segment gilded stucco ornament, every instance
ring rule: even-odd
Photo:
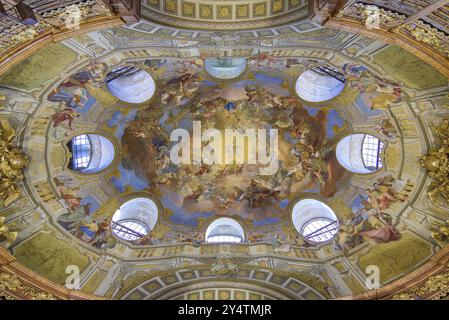
[[[101,0],[90,0],[89,1],[73,4],[68,6],[63,4],[60,8],[44,12],[40,15],[36,24],[32,26],[28,26],[21,24],[14,24],[10,26],[2,25],[5,29],[4,37],[0,41],[0,51],[2,53],[22,44],[35,39],[44,33],[50,31],[60,31],[63,27],[71,29],[78,29],[80,24],[85,23],[89,17],[104,15],[111,15],[110,11]]]
[[[403,26],[404,29],[413,37],[417,40],[426,44],[432,47],[446,56],[449,57],[449,37],[445,34],[434,27],[419,20],[414,22]]]
[[[432,225],[431,230],[431,234],[432,238],[438,242],[440,242],[444,245],[445,242],[449,241],[449,220],[442,224],[434,222]]]
[[[2,272],[0,274],[0,296],[3,296],[11,298],[13,296],[17,296],[22,297],[26,299],[33,300],[57,300],[52,294],[42,291],[37,290],[25,283],[16,275]]]
[[[13,231],[13,226],[5,224],[5,217],[0,217],[0,243],[5,241],[5,246],[8,247],[11,243],[15,241],[16,238],[18,233],[15,231]]]
[[[393,296],[392,300],[414,300],[427,299],[438,300],[445,297],[449,294],[449,270],[446,269],[446,271],[436,275],[429,277],[423,284],[415,286],[414,288],[409,291]]]
[[[93,13],[93,8],[97,5],[96,1],[91,0],[86,2],[72,5],[66,7],[62,7],[56,10],[53,10],[44,14],[44,18],[50,19],[51,18],[55,18],[58,24],[65,25],[69,28],[78,27],[80,23],[84,23],[88,17],[90,13]]]
[[[28,165],[29,157],[13,144],[16,133],[14,129],[6,119],[0,120],[0,179],[0,207],[7,207],[20,197],[20,190],[17,183],[23,179],[23,169]]]
[[[348,17],[353,19],[360,20],[366,25],[368,29],[374,29],[385,28],[389,29],[394,28],[402,24],[406,17],[405,15],[400,14],[378,7],[374,5],[367,5],[360,3],[358,3],[352,6],[349,6],[337,14],[337,17]]]
[[[31,40],[35,39],[39,33],[40,29],[33,26],[31,27],[27,27],[19,31],[15,31],[18,33],[13,33],[7,40],[3,40],[0,44],[0,52],[6,51],[7,50],[11,48]]]
[[[433,179],[427,190],[430,200],[437,205],[447,205],[449,202],[449,120],[445,119],[438,124],[434,126],[435,140],[439,147],[430,148],[427,155],[423,155],[420,159],[421,167],[425,168],[428,175]]]

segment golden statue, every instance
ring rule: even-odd
[[[434,125],[433,129],[435,136],[435,142],[439,147],[432,148],[429,150],[427,155],[423,155],[420,160],[421,167],[425,168],[428,174],[433,180],[427,190],[429,197],[433,203],[437,205],[444,204],[449,204],[449,118],[441,121],[438,125]]]
[[[0,191],[0,207],[7,207],[16,200],[17,200],[20,195],[20,190],[17,185],[18,182],[23,179],[23,170],[28,164],[30,158],[14,145],[14,138],[16,134],[15,130],[5,118],[0,121]]]

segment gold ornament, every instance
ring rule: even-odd
[[[421,167],[425,168],[428,174],[433,180],[428,188],[427,192],[430,199],[435,205],[444,205],[449,203],[449,120],[445,119],[440,122],[440,124],[434,126],[435,141],[438,146],[430,149],[427,155],[423,155],[420,159]]]
[[[6,242],[6,247],[8,247],[11,243],[15,241],[16,238],[18,233],[16,231],[12,231],[11,228],[13,226],[7,225],[6,225],[5,221],[5,217],[0,217],[0,242]]]
[[[20,190],[16,183],[23,179],[23,169],[28,165],[29,157],[14,145],[13,140],[16,134],[14,129],[6,119],[0,120],[0,207],[7,207],[20,197]]]
[[[410,300],[425,299],[438,300],[445,297],[449,294],[449,271],[446,269],[445,271],[436,275],[431,276],[421,285],[419,285],[408,291],[407,292],[395,295],[392,299],[395,300]]]
[[[46,292],[40,291],[32,287],[25,283],[16,275],[3,272],[0,272],[0,296],[4,296],[7,298],[14,298],[34,300],[57,300],[52,294]]]
[[[445,225],[434,222],[432,225],[431,230],[431,235],[433,239],[439,242],[443,242],[449,241],[449,220],[444,224]]]
[[[401,25],[406,18],[406,16],[398,13],[383,9],[374,5],[368,5],[360,3],[354,4],[356,5],[349,6],[342,10],[337,14],[337,17],[346,17],[362,21],[368,29],[378,29],[382,28],[391,29]]]
[[[449,37],[445,34],[434,27],[419,20],[415,21],[415,22],[408,24],[403,27],[413,38],[430,46],[440,52],[449,58]]]

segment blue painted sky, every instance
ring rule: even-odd
[[[148,181],[144,179],[138,177],[133,170],[130,170],[123,167],[120,163],[118,167],[120,173],[120,177],[111,177],[111,181],[114,186],[120,193],[124,192],[127,185],[131,186],[135,191],[140,191],[146,188],[150,185]]]
[[[124,134],[127,122],[133,121],[137,116],[137,110],[131,110],[125,117],[121,111],[115,111],[112,115],[112,116],[107,122],[108,127],[112,128],[112,127],[116,126],[115,134],[118,139],[121,140]]]

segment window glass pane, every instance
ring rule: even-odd
[[[383,167],[382,160],[380,155],[384,147],[384,143],[377,138],[373,136],[369,135],[365,135],[363,142],[362,149],[362,157],[365,167],[369,169],[376,170]]]
[[[215,243],[235,243],[242,242],[242,238],[230,235],[217,235],[215,236],[211,236],[207,238],[206,242]]]
[[[333,221],[328,219],[319,218],[310,221],[306,223],[303,229],[302,234],[306,239],[315,242],[322,242],[330,240],[334,237],[338,230],[338,226],[337,221]]]
[[[87,168],[89,164],[91,157],[91,146],[89,138],[87,135],[83,134],[76,137],[72,139],[72,166],[74,170],[78,170]]]
[[[134,241],[139,239],[147,235],[149,231],[147,227],[141,223],[137,221],[131,220],[123,220],[121,221],[112,223],[112,229],[115,234],[119,237],[124,240],[130,241]]]

